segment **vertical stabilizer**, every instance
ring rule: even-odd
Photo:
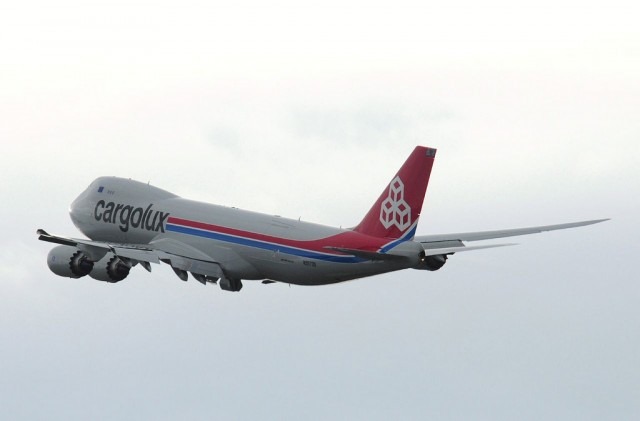
[[[413,238],[421,211],[436,152],[436,149],[418,146],[414,150],[360,223],[353,230],[361,233],[377,237],[394,238],[404,237],[408,239]]]

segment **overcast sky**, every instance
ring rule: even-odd
[[[636,420],[640,418],[640,289],[638,279],[640,192],[640,6],[631,2],[540,1],[525,8],[506,1],[426,3],[365,1],[255,2],[62,1],[3,2],[0,9],[0,173],[2,187],[0,275],[0,417],[4,419],[438,419],[449,420],[494,419]],[[417,143],[439,149],[417,234],[482,230],[605,218],[612,221],[589,227],[515,239],[520,246],[455,255],[439,272],[405,271],[331,286],[305,287],[247,282],[240,294],[179,280],[167,266],[154,266],[152,275],[137,267],[121,284],[57,277],[45,266],[49,244],[36,241],[36,228],[78,237],[67,213],[70,202],[98,175],[115,175],[149,182],[185,197],[337,226],[356,225]]]

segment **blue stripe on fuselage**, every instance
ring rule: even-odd
[[[412,229],[408,231],[403,236],[396,240],[386,245],[379,250],[381,253],[385,253],[392,249],[401,243],[413,238],[417,229],[417,222]]]
[[[332,262],[345,263],[356,263],[365,261],[365,259],[347,255],[343,256],[326,254],[309,250],[301,249],[283,245],[265,242],[216,232],[203,230],[171,224],[166,224],[166,230],[184,234],[197,236],[235,244],[267,250],[275,251],[301,257]]]

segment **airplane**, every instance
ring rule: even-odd
[[[225,291],[241,291],[243,280],[258,280],[265,284],[277,282],[299,285],[327,285],[409,268],[430,271],[439,270],[454,253],[511,245],[511,243],[469,246],[466,242],[509,237],[584,226],[606,221],[602,219],[524,228],[437,235],[415,235],[437,149],[417,146],[358,225],[350,229],[336,228],[287,218],[185,199],[150,184],[117,177],[99,177],[71,203],[69,211],[72,222],[88,239],[61,237],[37,229],[38,239],[59,244],[48,253],[47,264],[52,272],[63,277],[78,278],[88,275],[96,280],[112,283],[120,282],[129,275],[131,268],[139,264],[150,273],[152,264],[167,263],[181,280],[187,281],[190,273],[201,284],[217,283]]]

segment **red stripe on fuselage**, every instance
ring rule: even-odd
[[[389,242],[389,239],[371,237],[352,231],[345,231],[333,236],[312,240],[297,240],[278,237],[247,231],[201,222],[169,216],[167,223],[172,224],[230,235],[261,241],[325,253],[341,255],[340,253],[323,248],[327,246],[350,248],[371,251],[376,251]]]

